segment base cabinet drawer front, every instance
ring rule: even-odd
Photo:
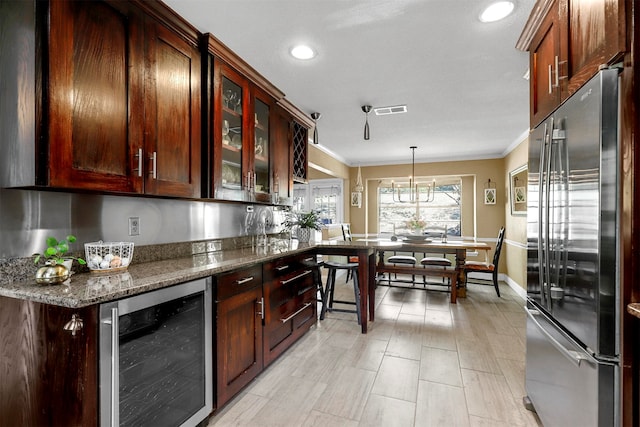
[[[217,300],[219,301],[244,292],[256,287],[261,287],[263,282],[262,275],[262,269],[261,265],[256,265],[248,268],[222,274],[218,276],[217,285]]]
[[[304,260],[310,258],[306,256],[284,259],[276,265],[265,264],[265,276],[271,276],[272,280],[264,284],[265,311],[264,342],[264,362],[266,366],[286,350],[315,323],[316,315],[316,286],[314,280],[314,269],[305,264]],[[286,270],[287,274],[277,274]]]

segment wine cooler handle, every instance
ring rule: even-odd
[[[118,335],[119,326],[118,322],[119,318],[118,307],[111,308],[111,427],[119,427],[119,402],[118,398],[119,382],[119,375],[118,371],[119,367],[119,333]]]

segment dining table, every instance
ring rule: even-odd
[[[358,256],[358,271],[359,281],[361,318],[361,327],[362,333],[367,333],[368,327],[368,321],[375,322],[375,292],[377,276],[376,271],[379,264],[384,262],[384,253],[389,251],[398,252],[455,254],[455,268],[458,273],[458,297],[466,297],[464,265],[468,251],[474,252],[485,251],[485,260],[489,259],[487,253],[493,248],[486,243],[473,240],[458,240],[450,239],[446,242],[439,239],[426,239],[420,240],[400,238],[393,240],[389,238],[362,238],[351,241],[333,240],[323,240],[315,244],[318,253],[325,255]]]

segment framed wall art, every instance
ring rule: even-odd
[[[351,195],[351,206],[360,208],[362,203],[362,193],[358,192],[352,192]]]
[[[527,212],[527,190],[528,168],[526,164],[512,170],[509,174],[509,193],[511,214],[515,216],[526,216]]]

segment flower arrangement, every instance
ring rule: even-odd
[[[411,230],[417,231],[425,228],[427,224],[426,221],[414,215],[411,219],[406,222],[406,226]]]
[[[300,228],[307,228],[316,230],[320,230],[323,225],[319,215],[319,211],[313,210],[309,212],[290,212],[286,220],[282,224],[286,230],[291,230],[294,226],[298,226]]]
[[[77,260],[79,264],[83,265],[87,263],[85,260],[79,257],[75,257],[67,254],[69,250],[69,243],[72,243],[76,241],[76,237],[73,235],[67,235],[65,239],[58,240],[53,237],[49,237],[46,239],[47,249],[41,254],[38,253],[34,254],[34,264],[38,264],[41,258],[44,258],[46,263],[51,264],[63,264],[65,260]]]

